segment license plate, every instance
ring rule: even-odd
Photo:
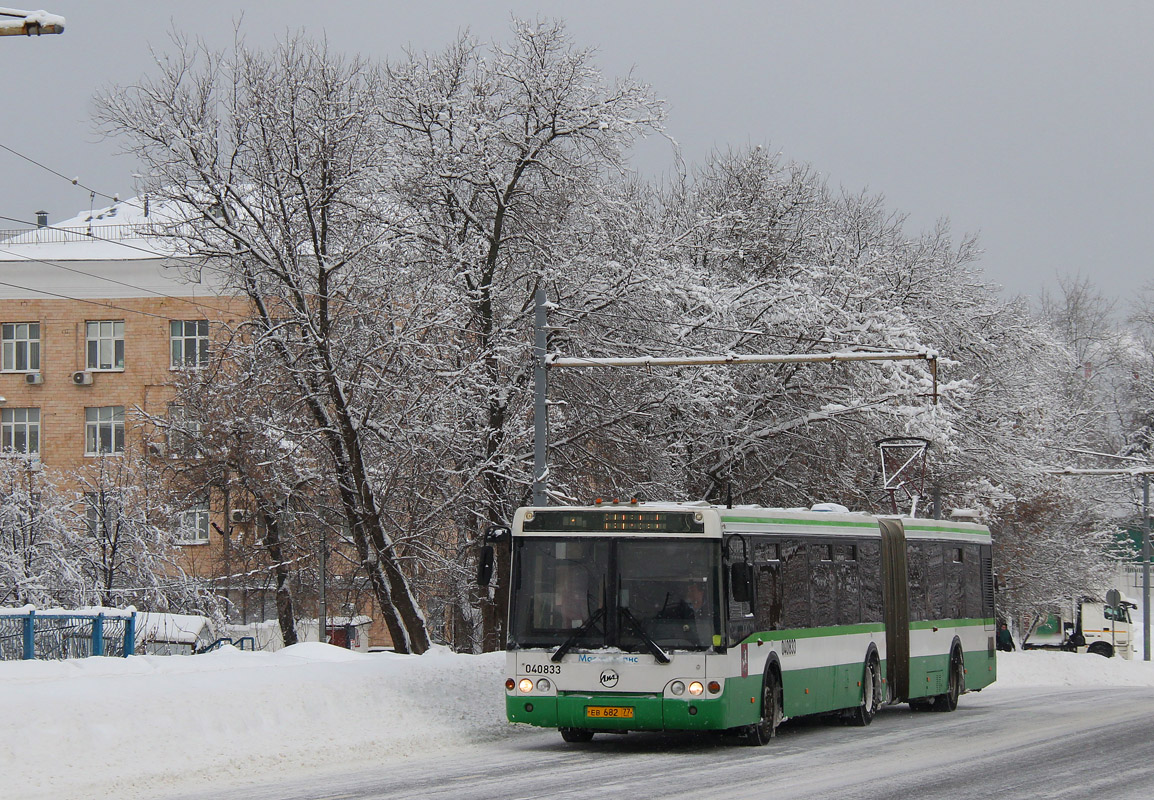
[[[634,707],[587,706],[586,713],[587,718],[624,718],[629,719],[634,717]]]

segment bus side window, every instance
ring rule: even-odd
[[[811,579],[810,584],[811,613],[810,624],[814,626],[833,626],[837,620],[836,606],[837,602],[832,549],[832,544],[821,542],[809,542]]]
[[[858,546],[859,580],[861,596],[861,613],[863,622],[874,623],[883,621],[882,579],[881,566],[881,551],[880,542],[876,540],[859,540]]]
[[[982,607],[982,590],[980,548],[976,545],[967,544],[964,548],[963,561],[963,573],[965,602],[964,617],[975,619],[983,618]]]
[[[945,556],[944,562],[945,588],[945,605],[943,612],[943,619],[959,619],[964,617],[966,613],[965,592],[965,567],[963,551],[961,547],[947,543],[944,548]]]
[[[779,561],[757,565],[757,604],[755,610],[755,624],[758,631],[777,630],[782,628],[782,592],[781,565]]]
[[[783,588],[783,605],[782,624],[784,628],[801,628],[810,627],[811,622],[810,603],[810,577],[805,543],[797,540],[786,540],[781,543],[781,553]]]
[[[834,560],[835,591],[837,600],[837,625],[858,624],[861,620],[861,596],[856,544],[839,543],[835,545]]]
[[[943,619],[948,618],[946,614],[944,560],[943,545],[939,542],[924,542],[922,548],[925,558],[926,570],[925,574],[927,593],[927,619]]]
[[[928,611],[926,577],[926,554],[920,542],[907,542],[907,549],[908,591],[909,603],[909,617],[911,621],[923,621],[928,619]]]

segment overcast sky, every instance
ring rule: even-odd
[[[609,78],[631,70],[670,103],[668,130],[692,165],[714,150],[760,143],[813,166],[834,186],[885,195],[891,208],[907,215],[911,235],[948,218],[955,235],[976,233],[985,252],[980,264],[986,279],[1015,295],[1055,289],[1059,275],[1089,277],[1103,293],[1122,300],[1151,279],[1154,223],[1154,46],[1154,4],[1142,2],[737,2],[590,0],[569,3],[322,0],[160,2],[156,0],[35,0],[68,20],[65,34],[38,38],[0,37],[4,106],[0,113],[0,143],[104,194],[133,195],[133,163],[92,131],[91,97],[100,86],[128,84],[153,68],[149,49],[170,50],[169,29],[225,45],[240,14],[249,44],[268,44],[292,29],[327,37],[334,50],[380,58],[398,58],[404,48],[440,50],[466,28],[482,40],[507,39],[510,16],[562,18],[579,45],[599,47],[599,65]],[[88,192],[0,148],[0,217],[0,229],[17,229],[43,208],[57,222],[89,208]],[[634,162],[643,173],[658,175],[673,163],[669,143],[651,140],[638,151]]]

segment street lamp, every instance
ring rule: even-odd
[[[62,34],[65,26],[65,18],[42,10],[30,11],[0,7],[0,36],[11,35],[39,36],[45,34]]]

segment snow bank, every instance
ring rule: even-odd
[[[383,759],[509,735],[510,727],[504,720],[503,652],[471,657],[437,649],[419,657],[382,653],[360,654],[318,643],[303,643],[274,653],[242,652],[230,647],[202,656],[144,656],[48,662],[0,662],[0,753],[5,797],[95,797],[114,790],[121,797],[150,797],[219,780],[233,782],[274,772],[288,776],[298,772],[366,766]]]
[[[511,726],[504,721],[503,652],[469,657],[439,647],[420,657],[383,653],[361,654],[310,641],[272,653],[240,651],[230,647],[202,656],[137,656],[126,659],[98,657],[66,661],[0,662],[0,796],[16,798],[114,796],[137,799],[201,788],[207,783],[237,784],[249,779],[263,782],[323,770],[356,769],[392,759],[450,751],[475,743],[530,733],[532,729]],[[1075,654],[1032,651],[999,654],[999,681],[987,691],[1006,692],[1029,687],[1154,686],[1154,666],[1142,662]]]
[[[998,652],[998,679],[990,690],[1008,690],[1021,687],[1050,687],[1071,686],[1091,688],[1095,687],[1154,686],[1154,662],[1143,662],[1141,656],[1129,661],[1119,657],[1109,658],[1094,655],[1033,650],[1035,651]]]

